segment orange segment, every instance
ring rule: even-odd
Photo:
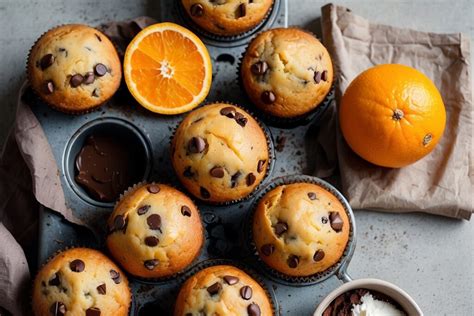
[[[124,75],[129,90],[136,100],[143,106],[153,112],[170,115],[186,112],[198,106],[205,98],[209,92],[212,79],[212,67],[210,57],[206,47],[198,37],[187,29],[176,24],[170,23],[160,23],[148,27],[143,30],[132,40],[126,51],[124,61]]]

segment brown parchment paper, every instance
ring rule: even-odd
[[[400,169],[392,169],[377,167],[363,160],[353,152],[344,141],[337,125],[336,107],[326,113],[326,121],[317,137],[320,157],[316,161],[325,161],[324,168],[317,169],[316,176],[328,176],[338,163],[342,188],[344,194],[353,208],[397,212],[408,212],[417,211],[458,218],[469,219],[473,211],[474,182],[473,151],[472,137],[473,131],[473,114],[469,39],[462,34],[438,34],[422,32],[371,23],[343,7],[330,4],[322,7],[322,18],[323,40],[332,57],[336,72],[336,104],[352,80],[361,72],[377,64],[392,63],[404,64],[418,69],[430,78],[441,92],[447,111],[447,122],[444,134],[440,142],[433,152],[414,164]]]

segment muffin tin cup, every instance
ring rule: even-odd
[[[183,191],[189,193],[189,195],[203,203],[210,205],[219,206],[226,206],[239,203],[247,200],[251,199],[254,195],[264,184],[273,171],[275,160],[276,155],[271,132],[268,128],[257,116],[247,109],[239,105],[226,101],[215,101],[213,102],[209,102],[202,105],[203,106],[219,103],[228,105],[242,110],[251,115],[258,124],[264,133],[267,141],[268,152],[269,158],[269,162],[267,166],[265,175],[259,185],[248,195],[239,199],[229,201],[225,202],[214,202],[202,199],[190,193],[180,181],[179,181]],[[185,118],[182,119],[177,125],[174,129],[172,134],[170,138],[170,148],[172,148],[173,140],[178,129],[181,124]],[[171,160],[173,159],[171,151]]]
[[[324,281],[334,275],[346,283],[353,279],[348,275],[346,270],[349,263],[352,258],[356,244],[356,231],[355,218],[351,207],[343,195],[335,188],[330,184],[325,181],[315,177],[304,175],[293,175],[281,177],[274,179],[266,186],[257,192],[256,196],[246,221],[246,225],[245,230],[247,238],[246,243],[251,250],[253,257],[257,262],[262,271],[271,279],[276,282],[285,285],[299,287],[313,285]],[[253,240],[253,220],[256,209],[259,202],[268,192],[281,185],[295,184],[293,183],[309,183],[318,185],[327,190],[337,198],[343,206],[346,213],[349,219],[350,230],[349,237],[346,247],[341,257],[338,262],[326,270],[309,276],[290,276],[282,273],[268,266],[260,257],[256,246]]]

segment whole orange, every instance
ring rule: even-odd
[[[420,159],[432,151],[442,136],[446,121],[446,113],[443,101],[439,92],[433,82],[426,76],[417,70],[407,66],[396,64],[385,64],[373,67],[363,72],[353,80],[342,97],[339,112],[340,127],[346,141],[353,151],[366,160],[374,164],[385,167],[398,168],[411,164]]]

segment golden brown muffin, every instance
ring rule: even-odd
[[[252,116],[240,108],[224,103],[215,103],[200,108],[190,113],[179,126],[172,142],[172,160],[173,166],[181,182],[193,195],[201,199],[215,203],[229,202],[246,197],[258,186],[265,176],[269,160],[269,150],[265,134],[260,126]]]
[[[32,307],[35,315],[42,316],[84,315],[89,316],[123,316],[128,315],[131,299],[131,295],[126,277],[118,267],[108,258],[100,252],[92,249],[84,248],[75,248],[61,252],[41,268],[34,282]]]
[[[273,4],[273,0],[182,0],[183,6],[189,17],[200,27],[204,30],[215,35],[226,36],[232,36],[247,32],[259,25],[265,19]]]
[[[71,24],[54,28],[42,35],[30,51],[27,66],[29,82],[36,93],[48,104],[56,109],[67,113],[78,114],[87,112],[99,106],[110,98],[116,91],[120,84],[122,72],[119,58],[114,46],[108,38],[99,31],[85,25]]]
[[[204,238],[202,224],[198,210],[192,201],[185,195],[179,191],[169,186],[161,184],[143,184],[135,187],[126,193],[116,206],[108,221],[109,233],[106,243],[111,254],[122,266],[126,270],[133,275],[145,278],[157,278],[170,276],[181,271],[191,264],[199,255]]]
[[[246,51],[241,66],[241,77],[244,88],[253,103],[262,111],[270,115],[281,118],[294,118],[309,113],[323,101],[330,90],[333,80],[333,69],[331,59],[327,50],[313,35],[297,28],[280,28],[266,31],[261,33],[251,42]]]
[[[239,316],[243,315],[256,316],[268,316],[273,315],[272,305],[265,290],[252,278],[244,272],[236,267],[225,265],[220,265],[207,268],[200,271],[186,281],[180,291],[176,303],[174,312],[174,316],[206,315],[223,315],[230,316],[234,315]]]
[[[267,193],[258,203],[253,222],[253,236],[260,258],[270,267],[286,275],[293,276],[309,276],[326,270],[338,262],[343,254],[349,238],[350,226],[349,219],[343,206],[337,198],[325,189],[315,184],[305,183],[292,184],[279,186]]]

